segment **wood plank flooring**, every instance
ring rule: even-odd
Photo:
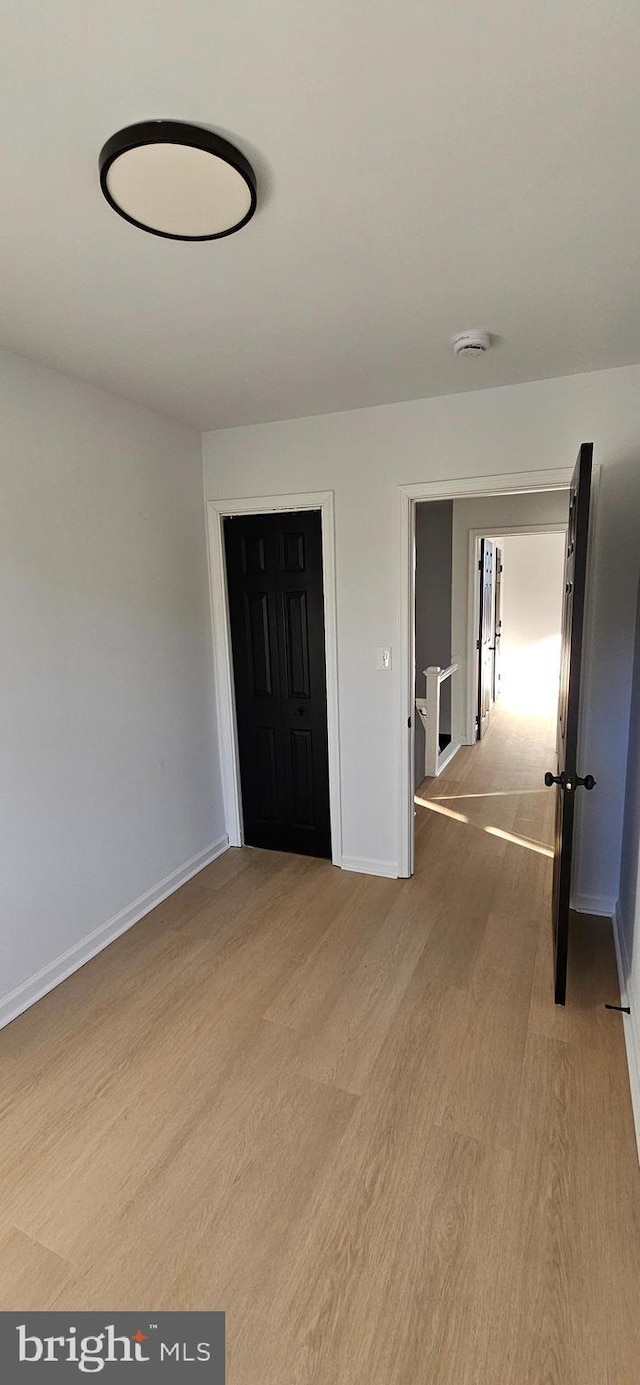
[[[228,1385],[594,1385],[635,1385],[640,1362],[640,1188],[620,1017],[602,1009],[618,993],[610,927],[601,919],[577,918],[572,929],[567,1008],[553,1007],[549,910],[552,795],[539,786],[552,757],[553,729],[502,712],[481,746],[461,750],[438,780],[425,782],[416,793],[416,876],[405,882],[341,873],[325,862],[252,850],[230,851],[0,1035],[0,1308],[224,1308],[228,1314]]]

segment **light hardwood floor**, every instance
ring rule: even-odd
[[[343,873],[322,862],[252,850],[230,851],[0,1035],[0,1308],[227,1309],[230,1385],[631,1385],[640,1378],[640,1189],[620,1017],[602,1009],[618,993],[610,928],[601,920],[581,918],[572,929],[568,1007],[553,1007],[548,913],[552,796],[540,787],[542,771],[551,763],[552,729],[501,713],[482,746],[461,751],[439,780],[423,784],[417,795],[417,871],[405,883]]]

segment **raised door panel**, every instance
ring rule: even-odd
[[[286,573],[302,573],[305,569],[305,535],[299,529],[287,527],[280,533],[280,554],[281,572]]]
[[[253,728],[253,751],[256,766],[255,789],[255,801],[253,807],[253,816],[257,822],[275,824],[279,819],[279,795],[277,765],[278,746],[276,730],[271,726]]]
[[[316,826],[317,818],[317,809],[314,784],[314,762],[313,731],[305,728],[291,728],[290,733],[290,749],[293,823],[298,828],[312,828]]]
[[[285,591],[282,595],[282,609],[284,633],[286,696],[293,699],[308,699],[310,695],[309,642],[307,595],[305,591]]]
[[[270,626],[269,598],[267,592],[249,592],[244,594],[245,610],[247,665],[250,697],[272,697],[273,690],[272,651],[275,641]]]
[[[266,573],[266,547],[264,534],[253,534],[241,535],[240,546],[242,569],[244,575],[257,575]]]

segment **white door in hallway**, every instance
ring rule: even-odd
[[[482,739],[488,729],[493,695],[494,663],[494,624],[495,616],[494,571],[495,546],[492,540],[482,537],[480,548],[480,602],[478,648],[478,665],[479,669],[478,690],[477,739]]]

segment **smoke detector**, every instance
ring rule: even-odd
[[[455,356],[478,357],[489,351],[491,344],[490,334],[483,330],[469,330],[457,334],[452,341],[452,348]]]

